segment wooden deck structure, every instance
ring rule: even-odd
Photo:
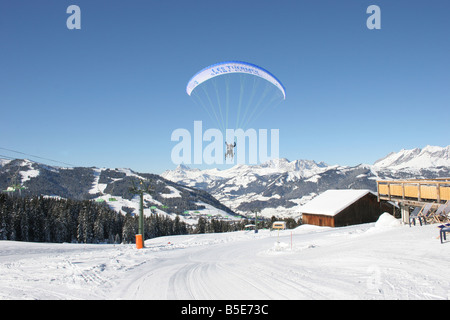
[[[433,202],[437,204],[444,203],[450,199],[450,178],[440,178],[436,179],[423,179],[401,180],[381,180],[377,181],[378,201],[382,200],[397,201],[406,205],[420,206],[428,202]]]
[[[409,223],[410,207],[421,207],[427,203],[431,203],[435,210],[440,204],[450,201],[450,178],[438,178],[436,179],[421,179],[399,180],[381,180],[377,181],[378,201],[385,200],[396,202],[398,202],[401,212],[401,218],[403,223]]]

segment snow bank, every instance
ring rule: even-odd
[[[324,226],[319,226],[307,224],[303,224],[293,229],[295,233],[302,233],[317,232],[324,231],[329,229],[332,227]]]
[[[390,214],[386,212],[384,212],[379,218],[375,224],[375,228],[393,227],[397,227],[401,226],[401,222]]]

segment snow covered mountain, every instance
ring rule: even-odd
[[[298,160],[276,159],[257,165],[238,165],[226,170],[211,169],[207,170],[192,169],[182,165],[173,170],[167,170],[161,175],[134,172],[130,169],[87,168],[83,167],[69,168],[50,166],[27,160],[8,160],[0,159],[0,190],[6,190],[14,185],[19,185],[27,188],[16,192],[28,195],[43,195],[82,200],[87,199],[103,201],[117,211],[138,213],[138,197],[129,192],[132,180],[143,178],[149,180],[154,190],[153,194],[145,196],[145,215],[154,212],[164,214],[180,214],[182,218],[196,223],[199,215],[217,216],[227,219],[236,218],[235,214],[248,215],[252,209],[261,209],[260,215],[299,218],[299,207],[319,194],[329,189],[368,189],[376,192],[376,179],[434,178],[450,176],[450,146],[444,147],[428,146],[422,149],[403,150],[390,154],[371,165],[363,164],[353,167],[327,164],[310,160]]]
[[[231,179],[228,184],[245,185],[255,180],[264,176],[287,174],[290,180],[297,178],[302,178],[309,177],[322,172],[329,166],[322,162],[318,163],[308,160],[298,160],[290,162],[284,159],[275,159],[259,165],[237,165],[227,170],[209,169],[204,170],[192,169],[184,165],[180,165],[174,170],[167,170],[160,176],[172,181],[180,181],[184,185],[207,188],[212,183],[218,182]]]
[[[449,167],[450,165],[450,145],[446,147],[427,146],[422,149],[417,148],[409,150],[402,150],[396,153],[393,152],[374,163],[374,167],[380,168],[401,169],[409,169],[411,170],[424,168]]]
[[[165,179],[155,174],[133,172],[131,169],[117,168],[113,169],[103,168],[90,168],[80,167],[68,168],[45,165],[25,159],[5,160],[0,158],[0,190],[8,192],[31,196],[40,195],[73,199],[78,200],[94,200],[98,202],[103,202],[116,211],[124,213],[138,213],[139,207],[139,197],[129,192],[133,182],[137,183],[140,179],[148,180],[152,189],[151,194],[144,194],[144,214],[148,215],[152,213],[175,215],[180,215],[182,219],[189,223],[197,223],[198,215],[220,216],[227,219],[233,219],[236,215],[229,209],[205,191],[187,187]]]
[[[220,171],[216,169],[205,170],[191,169],[186,166],[179,166],[174,170],[167,170],[161,175],[167,179],[188,186],[202,189],[209,192],[218,200],[238,213],[247,213],[252,209],[259,208],[263,216],[288,216],[297,218],[299,214],[298,207],[304,204],[319,194],[329,189],[368,189],[376,192],[376,180],[383,179],[432,178],[450,176],[450,146],[442,147],[427,146],[423,149],[402,150],[396,153],[392,153],[371,165],[363,164],[352,167],[335,165],[331,166],[324,163],[307,160],[296,160],[291,162],[286,159],[272,160],[266,163],[258,165],[237,165],[229,169]]]

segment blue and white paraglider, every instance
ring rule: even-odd
[[[232,160],[236,155],[237,138],[232,132],[250,132],[256,128],[250,126],[261,125],[262,122],[256,123],[256,121],[267,109],[276,107],[281,102],[286,99],[286,90],[282,83],[271,73],[265,69],[254,64],[240,61],[227,61],[211,65],[199,71],[191,78],[186,87],[187,94],[192,97],[195,103],[202,107],[205,112],[197,115],[203,121],[202,115],[207,114],[215,124],[212,128],[216,128],[226,136],[225,143],[226,149],[225,160]],[[245,146],[245,136],[239,140],[239,146]],[[262,120],[263,121],[271,121],[270,116]],[[246,156],[241,152],[246,149],[240,149],[241,156]],[[254,142],[250,145],[255,146]]]
[[[286,98],[286,90],[282,83],[271,73],[265,69],[254,64],[240,61],[227,61],[211,65],[199,71],[191,78],[186,87],[187,94],[192,97],[195,102],[203,108],[205,112],[216,124],[221,131],[225,131],[228,128],[235,129],[239,128],[246,129],[250,123],[251,123],[270,107],[275,107]]]
[[[233,73],[240,73],[253,75],[264,79],[268,81],[277,87],[281,91],[283,95],[283,99],[286,99],[286,94],[285,89],[281,82],[273,75],[268,71],[256,65],[249,63],[238,61],[229,61],[215,64],[205,68],[194,75],[188,83],[186,90],[187,94],[191,95],[192,91],[199,85],[208,80],[217,76]]]

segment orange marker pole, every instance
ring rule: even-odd
[[[137,234],[136,237],[136,248],[138,249],[142,249],[143,247],[143,238],[141,234]]]

